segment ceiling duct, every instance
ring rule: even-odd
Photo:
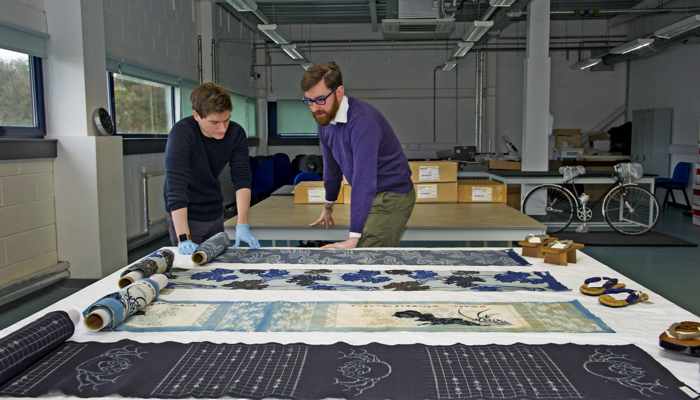
[[[446,39],[450,38],[454,30],[455,22],[454,18],[440,18],[440,12],[437,6],[440,2],[420,0],[397,0],[398,12],[393,15],[398,15],[398,19],[393,19],[387,18],[382,20],[382,29],[384,38],[390,40],[415,40]]]
[[[454,30],[455,22],[454,18],[445,18],[443,19],[384,19],[382,22],[382,29],[384,38],[390,40],[416,40],[439,39],[446,39],[450,38]]]

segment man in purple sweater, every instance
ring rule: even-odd
[[[345,241],[324,246],[328,248],[351,249],[357,247],[397,247],[415,205],[415,194],[407,159],[402,150],[399,140],[386,119],[378,110],[369,104],[345,95],[340,69],[333,61],[326,64],[315,64],[308,69],[301,79],[301,87],[305,94],[303,100],[309,106],[314,117],[319,125],[318,132],[324,158],[323,176],[326,193],[326,203],[319,219],[310,226],[324,224],[328,230],[334,222],[332,217],[333,205],[337,199],[344,175],[352,187],[351,200],[351,218],[349,238]]]

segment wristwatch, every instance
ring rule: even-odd
[[[189,240],[191,240],[190,234],[186,233],[184,233],[178,236],[178,243],[183,242]]]

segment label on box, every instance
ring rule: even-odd
[[[440,180],[439,166],[420,166],[419,169],[419,181],[435,181]]]
[[[436,183],[431,185],[417,185],[417,199],[438,199],[438,186]]]
[[[474,187],[472,190],[472,201],[477,202],[489,202],[493,201],[493,188],[489,187]]]
[[[700,206],[700,189],[693,189],[693,199],[692,204],[696,206]]]
[[[311,202],[325,202],[325,188],[308,188],[308,201]]]

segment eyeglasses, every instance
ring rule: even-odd
[[[302,101],[308,106],[312,106],[314,102],[315,103],[319,105],[325,105],[326,103],[326,99],[333,94],[338,87],[336,87],[326,96],[322,98],[314,99],[307,99],[305,95],[302,99]]]

